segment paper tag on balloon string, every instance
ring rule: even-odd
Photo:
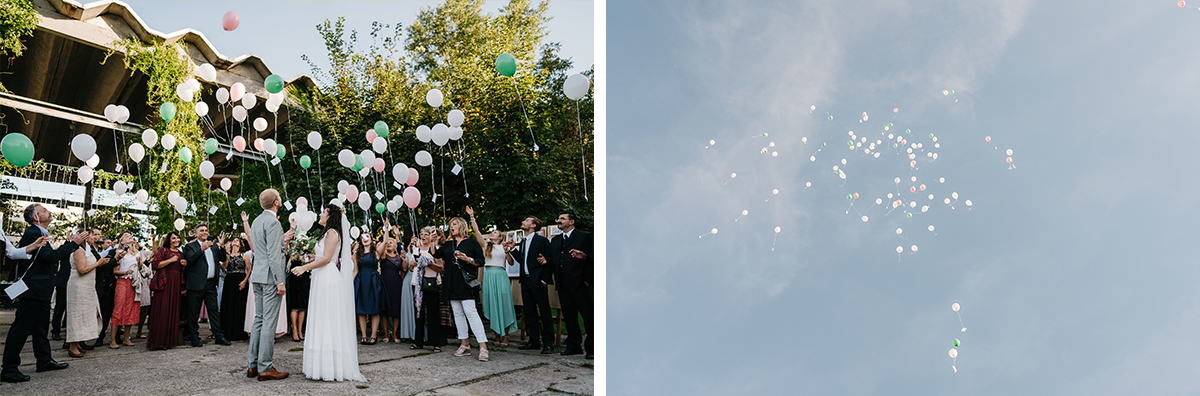
[[[96,216],[94,215],[98,212],[94,209],[89,209],[87,212],[88,216]]]
[[[377,191],[376,191],[375,195],[376,199],[382,200],[384,197],[384,196],[381,192]]]
[[[218,210],[218,207],[214,205],[210,207],[209,212],[211,214],[216,214]]]
[[[280,163],[280,159],[276,157],[271,162],[272,165],[278,165]]]
[[[121,164],[116,164],[114,168],[114,171],[119,173],[120,172],[121,172],[123,168]]]
[[[195,203],[193,203],[189,206],[191,206],[191,210],[194,212],[197,211],[197,207]]]
[[[432,197],[432,202],[435,203],[437,202],[437,198],[438,196],[437,194],[433,194]]]
[[[167,169],[168,163],[164,161],[160,169],[159,173],[165,173],[166,169]]]
[[[238,206],[241,206],[244,202],[245,200],[243,198],[239,198],[236,202],[237,207]]]
[[[284,204],[286,206],[287,210],[291,211],[293,208],[293,206],[290,201],[285,201]]]
[[[398,182],[393,182],[394,187],[397,187],[395,188],[403,190],[403,186]]]
[[[452,169],[452,173],[456,175],[458,175],[462,168],[459,164],[456,163],[454,167]]]
[[[238,225],[236,221],[234,221],[232,222],[233,226],[233,229],[237,229]]]
[[[5,291],[9,296],[10,300],[14,300],[23,293],[28,290],[28,286],[24,283],[22,279],[19,280],[6,288]]]

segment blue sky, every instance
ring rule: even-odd
[[[189,27],[200,31],[210,40],[219,52],[232,59],[250,53],[259,55],[275,73],[289,79],[300,73],[311,74],[311,68],[299,57],[306,54],[324,68],[328,64],[324,42],[315,27],[327,19],[334,20],[339,16],[345,16],[347,30],[358,30],[360,47],[365,50],[370,43],[371,24],[376,21],[389,24],[401,23],[406,27],[414,21],[421,8],[437,6],[438,1],[190,1],[126,0],[150,27],[166,34]],[[586,71],[594,62],[593,2],[585,0],[558,0],[551,2],[549,11],[553,18],[548,25],[550,32],[547,40],[562,43],[560,57],[573,59],[576,71]],[[230,10],[240,15],[240,26],[230,33],[222,30],[222,16]],[[509,2],[493,0],[485,2],[483,11],[495,15]]]
[[[847,1],[792,2],[609,2],[607,47],[608,307],[608,391],[613,394],[818,394],[823,395],[1200,394],[1200,298],[1195,237],[1198,156],[1200,61],[1194,42],[1200,35],[1200,3],[1180,9],[1174,1],[1037,2]],[[847,150],[848,131],[872,141],[909,128],[922,145],[914,170],[900,149],[882,149],[878,159]],[[903,202],[918,202],[913,218],[872,207],[865,222],[847,206],[846,194],[860,193],[854,207],[861,211],[899,187]],[[962,341],[957,362],[946,355],[956,337]],[[961,198],[953,210],[941,201],[956,191]],[[965,333],[950,306],[960,302]],[[907,187],[924,183],[929,191],[912,195]],[[1013,149],[1014,170],[1005,162],[1004,150]],[[772,141],[777,157],[759,153]],[[844,186],[832,167],[836,165],[847,174]],[[716,226],[720,233],[697,238]],[[821,140],[830,144],[814,155]]]

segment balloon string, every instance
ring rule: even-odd
[[[314,150],[315,154],[317,158],[318,166],[318,173],[319,183],[318,181],[320,202],[322,207],[326,204],[323,198],[323,182],[321,170],[320,161],[319,148]]]
[[[518,95],[519,102],[521,106],[526,123],[526,125],[531,135],[534,145],[534,152],[538,151],[538,146],[532,128],[531,124],[521,97],[520,91],[514,79],[512,81],[514,88]]]
[[[577,126],[580,138],[581,156],[581,167],[585,201],[589,201],[588,197],[587,178],[585,144],[582,135],[582,130],[581,119],[578,100],[576,100],[577,118]]]
[[[446,216],[446,200],[445,202],[446,197],[445,193],[446,191],[444,179],[444,172],[445,174],[444,165],[444,158],[441,147],[439,147],[439,157],[441,164],[442,171],[441,175],[441,179],[443,190],[443,200],[442,204],[443,212],[443,219],[445,222]]]

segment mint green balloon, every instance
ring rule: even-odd
[[[33,159],[35,150],[32,141],[27,137],[20,133],[13,132],[6,135],[0,142],[0,152],[9,162],[18,167],[26,167]]]
[[[906,134],[910,134],[911,136],[911,129],[906,129]]]
[[[832,121],[833,120],[833,116],[831,115],[829,115],[828,117],[829,118],[827,119]]]
[[[307,155],[303,155],[300,159],[300,164],[302,168],[307,169],[311,166],[311,158]]]
[[[382,213],[386,210],[386,206],[381,202],[377,202],[375,205],[375,209],[378,213]]]
[[[178,155],[179,159],[185,163],[189,163],[192,159],[192,154],[191,150],[187,147],[183,147],[179,150]]]
[[[822,147],[824,147],[828,144],[825,142],[823,142],[821,143]]]
[[[356,172],[360,171],[363,167],[363,161],[361,156],[359,155],[355,155],[355,163],[353,167],[351,167],[352,170]]]
[[[206,154],[210,155],[217,151],[218,147],[218,141],[214,138],[210,138],[205,141],[204,148]]]
[[[912,218],[913,214],[911,213],[907,213],[907,218]]]
[[[171,102],[166,102],[161,105],[159,111],[160,115],[164,121],[170,122],[175,116],[176,114],[176,109],[175,105]]]
[[[515,57],[509,53],[502,53],[496,58],[495,65],[496,70],[501,74],[508,77],[512,77],[515,73],[517,69],[517,65]]]
[[[282,144],[278,144],[277,147],[276,157],[280,158],[281,160],[286,154],[286,149]]]
[[[955,340],[954,338],[953,346],[955,347],[959,347],[960,345],[960,340],[956,338]]]
[[[377,121],[374,125],[374,130],[377,135],[378,136],[387,138],[389,132],[389,128],[386,122],[382,121]]]
[[[284,88],[285,83],[283,79],[279,76],[275,74],[271,74],[264,81],[264,85],[267,91],[273,94],[278,93]]]

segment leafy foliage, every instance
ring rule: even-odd
[[[21,41],[22,37],[32,34],[40,18],[35,8],[30,0],[0,0],[0,54],[9,60],[21,56],[26,48]],[[0,92],[8,92],[1,83]]]

